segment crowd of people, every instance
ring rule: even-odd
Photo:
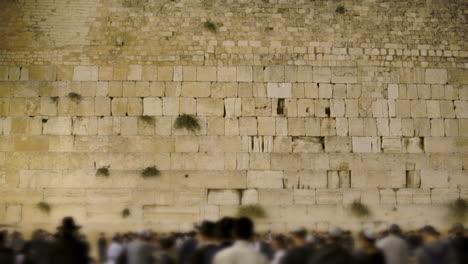
[[[462,224],[455,224],[446,235],[441,235],[433,226],[426,226],[416,231],[403,232],[398,225],[391,225],[387,230],[377,233],[371,230],[364,230],[354,237],[352,233],[333,226],[326,232],[309,231],[304,228],[299,228],[287,234],[278,234],[268,233],[260,235],[254,232],[254,223],[247,217],[235,218],[225,217],[216,222],[205,221],[195,227],[193,232],[183,233],[160,234],[147,230],[129,233],[115,233],[109,241],[103,232],[95,243],[90,243],[80,232],[80,228],[71,217],[65,217],[55,233],[49,233],[43,230],[34,231],[30,240],[25,240],[19,232],[0,231],[0,264],[173,264],[347,264],[464,264],[468,263],[468,233]],[[99,256],[95,259],[90,258],[90,249],[93,244],[96,248]]]

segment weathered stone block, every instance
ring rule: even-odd
[[[197,115],[202,116],[223,116],[224,112],[224,100],[220,99],[202,98],[201,98],[197,100]]]
[[[288,98],[292,97],[292,87],[291,83],[268,83],[267,86],[267,96],[271,98]]]
[[[264,188],[279,189],[283,188],[283,172],[281,171],[248,171],[247,174],[247,187],[250,188]]]
[[[208,193],[208,204],[221,205],[239,205],[240,203],[240,192],[236,190],[210,190]]]
[[[447,82],[447,70],[445,69],[426,69],[425,74],[425,83],[430,84],[446,84]]]
[[[76,81],[97,81],[98,79],[98,67],[96,66],[76,66],[74,69],[73,80]]]

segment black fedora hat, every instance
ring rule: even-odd
[[[75,224],[73,217],[64,217],[62,220],[62,225],[57,228],[58,230],[66,232],[67,231],[73,231],[77,230],[81,228],[81,226]]]

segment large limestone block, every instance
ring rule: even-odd
[[[447,70],[445,69],[426,69],[425,74],[425,83],[430,84],[446,84],[448,79],[447,74]]]
[[[383,152],[388,153],[400,153],[402,149],[401,138],[399,137],[382,137],[382,148]]]
[[[283,188],[283,172],[281,171],[248,171],[247,174],[247,187],[250,188],[265,188],[278,189]]]
[[[280,189],[259,189],[258,191],[258,195],[259,203],[263,205],[291,205],[293,202],[293,194],[292,190]]]
[[[185,165],[187,169],[200,170],[220,170],[224,169],[224,155],[221,153],[187,153],[186,156]]]
[[[424,137],[424,148],[426,152],[431,153],[438,153],[436,152],[445,153],[449,153],[468,152],[468,139],[465,137]]]
[[[196,77],[197,81],[205,82],[210,81],[216,81],[217,70],[216,67],[210,66],[201,66],[196,68]]]
[[[201,98],[197,100],[197,115],[202,116],[223,116],[224,114],[224,100],[220,99],[202,98]]]
[[[294,189],[293,192],[293,202],[294,204],[303,205],[312,205],[316,204],[316,192],[315,190],[303,189]]]
[[[52,117],[47,120],[47,122],[43,124],[43,134],[46,135],[70,135],[72,130],[72,121],[70,117]]]
[[[293,152],[323,152],[323,148],[322,139],[319,137],[295,137],[294,136],[292,145],[293,149]]]
[[[316,200],[317,204],[340,204],[343,200],[343,194],[342,192],[338,190],[322,189],[317,189],[316,192]]]
[[[159,206],[147,205],[143,207],[143,219],[145,222],[168,223],[194,223],[199,220],[200,210],[198,206]]]
[[[14,204],[9,204],[11,205],[7,205],[5,209],[4,222],[9,224],[13,224],[20,223],[23,219],[22,215],[22,210],[23,206],[22,205]],[[24,219],[26,222],[27,220],[28,219]]]
[[[312,66],[298,66],[297,69],[297,82],[302,82],[309,83],[313,81],[313,75]]]
[[[175,140],[175,151],[178,152],[198,152],[199,150],[199,138],[195,136],[177,136]]]
[[[257,118],[253,117],[240,117],[239,120],[239,134],[242,135],[257,135]]]
[[[255,204],[257,204],[259,200],[259,198],[258,191],[255,189],[248,189],[242,191],[241,202],[242,205]]]
[[[238,66],[237,69],[237,81],[240,82],[252,82],[253,80],[253,68],[250,66]]]
[[[329,83],[331,80],[331,75],[332,77],[331,70],[329,67],[314,67],[313,70],[313,81],[319,83]]]
[[[421,170],[421,187],[424,188],[444,188],[449,187],[449,176],[448,171],[438,170]]]
[[[220,171],[187,171],[184,175],[186,182],[186,186],[193,188],[198,188],[221,189],[247,189],[247,175],[245,171],[226,171],[222,170]]]
[[[292,96],[292,84],[290,83],[268,83],[267,86],[267,96],[271,98],[291,98]]]
[[[351,152],[352,148],[352,144],[351,137],[331,136],[327,137],[325,137],[325,141],[324,143],[325,147],[325,151],[328,152],[346,153]]]
[[[335,83],[356,83],[357,81],[357,68],[353,67],[333,67],[332,70],[332,82]]]
[[[431,203],[434,204],[447,204],[452,202],[459,198],[459,194],[460,194],[458,189],[440,188],[433,188],[435,189],[431,189]]]
[[[351,187],[356,188],[401,188],[405,186],[406,182],[406,174],[405,170],[396,169],[394,170],[383,170],[355,171],[351,171]]]
[[[14,139],[13,146],[15,151],[27,151],[40,152],[44,152],[49,150],[49,139],[48,137],[40,136],[20,136],[22,137],[17,137]]]
[[[352,137],[352,140],[353,152],[358,153],[368,153],[375,152],[373,153],[381,152],[381,146],[380,137]]]
[[[77,66],[74,68],[73,81],[97,81],[98,79],[98,66]]]
[[[274,170],[288,170],[301,169],[302,167],[302,158],[299,154],[285,153],[272,153],[271,156],[271,168]]]
[[[466,100],[464,101],[455,101],[455,109],[456,117],[459,118],[468,118],[468,101]]]
[[[144,98],[143,101],[143,115],[152,116],[161,116],[163,112],[163,106],[161,98],[154,97],[150,97],[148,98]]]
[[[217,81],[222,82],[235,82],[237,79],[237,71],[236,67],[231,67],[223,66],[217,68]]]
[[[184,97],[209,97],[211,92],[211,86],[209,82],[183,82],[182,85],[182,90],[181,95]]]
[[[268,66],[265,68],[264,75],[264,80],[268,82],[284,82],[285,78],[285,70],[284,66],[277,65],[275,66]]]
[[[221,205],[239,205],[240,203],[240,192],[236,190],[210,190],[208,193],[208,204]]]

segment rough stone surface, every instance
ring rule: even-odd
[[[235,214],[239,205],[259,203],[271,217],[259,225],[262,230],[284,231],[298,225],[320,230],[334,224],[355,229],[361,228],[361,221],[348,215],[347,206],[358,198],[374,211],[367,224],[396,222],[411,228],[431,222],[438,227],[450,224],[440,211],[442,206],[459,197],[468,198],[468,63],[466,5],[460,1],[342,1],[346,9],[344,14],[336,14],[337,1],[261,1],[139,1],[44,0],[40,1],[0,1],[0,160],[0,222],[28,229],[40,227],[54,230],[62,216],[73,214],[88,233],[104,230],[134,230],[149,228],[159,231],[189,230],[196,221]],[[201,129],[193,131],[173,128],[176,119],[181,113],[197,117]],[[152,165],[161,171],[159,178],[143,179],[139,173]],[[35,206],[40,200],[51,204],[51,215],[40,213]],[[219,26],[217,33],[206,31],[202,22],[211,19]],[[96,169],[109,166],[110,177],[96,177]],[[123,221],[119,215],[124,208],[131,209],[132,215]],[[81,95],[81,101],[68,97],[71,92]]]

